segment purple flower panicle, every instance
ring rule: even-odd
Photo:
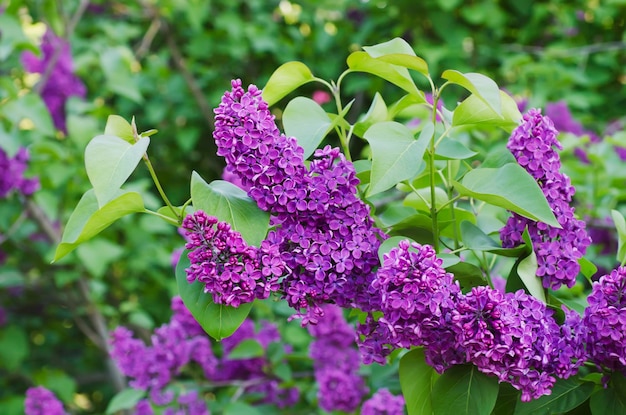
[[[598,281],[593,283],[592,291],[588,298],[589,305],[585,310],[583,318],[583,324],[586,330],[586,346],[591,361],[612,371],[619,371],[626,375],[626,294],[626,267],[620,267],[601,277]]]
[[[42,56],[38,57],[29,51],[23,53],[22,62],[27,72],[44,74],[50,70],[50,75],[41,89],[41,96],[51,115],[55,126],[59,130],[67,134],[65,105],[67,100],[72,96],[84,97],[86,93],[85,87],[81,80],[74,75],[74,71],[71,52],[69,43],[62,38],[56,36],[52,30],[48,30],[43,37],[41,48]],[[49,65],[53,65],[52,70],[48,69]]]
[[[356,331],[346,322],[341,308],[331,304],[322,305],[322,313],[317,324],[308,326],[308,330],[315,339],[310,346],[310,355],[313,360],[315,378],[319,386],[318,397],[320,407],[326,411],[340,410],[346,412],[353,412],[360,404],[362,399],[368,391],[363,379],[359,374],[360,360],[359,353],[355,346],[356,342]]]
[[[66,415],[63,405],[54,394],[53,392],[41,386],[29,388],[26,392],[25,403],[25,415]]]
[[[374,361],[383,363],[387,355],[395,348],[409,348],[413,346],[426,346],[425,350],[428,362],[440,373],[453,364],[461,363],[462,357],[453,349],[454,334],[449,328],[447,323],[451,317],[460,293],[460,287],[453,279],[453,275],[446,272],[431,246],[401,241],[398,246],[384,256],[383,264],[371,285],[372,290],[380,293],[381,301],[379,310],[384,314],[376,323],[370,318],[358,331],[366,337],[359,344],[366,363]]]
[[[271,292],[276,290],[279,278],[284,272],[284,266],[276,247],[266,242],[259,248],[247,245],[240,233],[232,229],[228,223],[218,221],[215,217],[207,216],[203,211],[197,211],[185,218],[182,226],[186,231],[188,255],[192,265],[186,269],[188,282],[199,281],[205,285],[205,292],[211,292],[215,303],[237,307],[241,304],[251,302],[255,299],[266,299]]]
[[[523,123],[513,131],[507,146],[518,162],[536,180],[543,192],[561,227],[555,228],[544,223],[531,220],[514,213],[499,233],[504,247],[514,247],[523,243],[522,234],[527,227],[528,229],[538,261],[537,275],[541,278],[544,287],[556,290],[563,284],[570,288],[575,284],[580,268],[578,261],[585,253],[591,241],[585,229],[585,223],[574,216],[574,209],[570,206],[575,190],[567,176],[559,171],[561,167],[560,157],[553,147],[562,148],[557,139],[557,131],[549,118],[542,116],[540,110],[532,109],[523,115]]]
[[[404,409],[405,401],[402,395],[395,396],[387,388],[382,388],[375,393],[372,397],[363,403],[361,410],[361,415],[404,415]]]
[[[377,251],[384,234],[374,228],[368,207],[357,195],[358,180],[353,165],[336,149],[329,147],[316,151],[314,159],[308,168],[304,163],[304,151],[293,137],[287,137],[279,131],[259,89],[253,85],[244,90],[240,80],[233,80],[232,90],[225,93],[216,112],[214,137],[218,148],[218,154],[225,158],[229,174],[234,173],[260,208],[271,213],[271,224],[274,229],[266,237],[270,244],[277,247],[286,266],[281,286],[284,297],[303,319],[304,323],[315,322],[321,314],[321,304],[330,302],[346,307],[357,307],[371,311],[371,295],[366,290],[374,276],[374,268],[378,266]]]
[[[28,151],[24,148],[20,148],[13,158],[9,157],[1,147],[0,150],[0,198],[6,198],[13,190],[25,195],[29,195],[35,192],[39,187],[39,182],[37,178],[25,178],[24,173],[27,168],[29,157]]]

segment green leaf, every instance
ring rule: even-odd
[[[2,117],[10,120],[13,125],[18,125],[25,120],[30,120],[36,130],[38,135],[52,137],[56,132],[50,113],[42,99],[38,94],[32,93],[22,95],[15,99],[12,99],[2,106]]]
[[[105,239],[94,239],[91,243],[78,246],[76,252],[78,257],[91,275],[97,278],[101,278],[105,273],[109,265],[114,261],[120,258],[125,251],[122,247],[117,244]]]
[[[133,132],[131,124],[127,122],[124,118],[118,115],[109,115],[105,128],[104,135],[110,135],[119,137],[131,144],[135,143],[135,138]]]
[[[331,128],[331,120],[322,107],[314,101],[308,98],[302,97],[296,97],[288,103],[283,113],[283,123],[285,135],[297,138],[298,143],[304,150],[304,160],[312,155]]]
[[[561,228],[541,189],[533,177],[529,175],[523,167],[516,163],[509,163],[499,168],[478,168],[467,173],[461,183],[454,182],[454,186],[462,196],[472,197],[517,213],[532,220],[543,222],[551,226]]]
[[[461,86],[477,96],[479,98],[493,110],[498,116],[502,115],[501,95],[497,84],[490,78],[484,75],[477,73],[464,73],[454,70],[447,70],[442,73],[442,78]]]
[[[626,380],[622,374],[618,372],[613,372],[611,375],[611,380],[608,388],[602,388],[591,395],[590,402],[590,407],[592,415],[619,414],[626,414]]]
[[[85,150],[85,163],[87,174],[92,185],[100,207],[106,205],[119,191],[122,186],[135,169],[146,152],[150,141],[149,137],[141,138],[137,143],[132,144],[119,137],[110,135],[100,135],[95,137],[90,141]]]
[[[354,132],[357,136],[362,137],[368,128],[377,123],[389,120],[387,107],[382,97],[379,92],[376,92],[368,111],[354,126]]]
[[[513,415],[517,403],[520,399],[520,391],[514,388],[511,384],[506,382],[502,382],[499,386],[499,391],[495,406],[492,415]]]
[[[223,415],[262,415],[261,411],[255,407],[241,401],[237,401],[235,402],[231,402],[224,408]]]
[[[626,221],[623,216],[619,211],[615,210],[611,210],[611,216],[615,225],[618,235],[618,248],[616,256],[616,260],[623,265],[626,261]]]
[[[347,60],[347,64],[351,71],[370,73],[390,82],[416,97],[422,102],[427,102],[422,92],[418,90],[407,69],[402,67],[385,62],[375,58],[366,52],[358,51],[350,54]]]
[[[264,356],[265,352],[263,346],[256,340],[250,339],[243,340],[232,349],[228,355],[228,359],[247,359]]]
[[[462,160],[467,159],[476,155],[477,153],[469,149],[463,144],[459,141],[446,136],[441,142],[437,145],[435,153],[437,159],[445,159]]]
[[[423,348],[417,348],[408,352],[400,359],[399,370],[399,375],[402,392],[407,407],[408,415],[432,415],[431,393],[435,382],[439,376],[433,368],[425,362],[424,353]]]
[[[517,274],[529,293],[534,297],[546,303],[545,291],[543,288],[542,281],[536,274],[538,267],[537,257],[534,251],[532,241],[526,227],[522,236],[527,246],[530,250],[530,252],[526,257],[522,258],[516,263],[515,270]]]
[[[76,392],[77,384],[75,380],[68,374],[58,369],[42,368],[35,373],[33,377],[35,383],[43,386],[55,393],[63,402],[69,402],[73,401]]]
[[[463,221],[460,225],[462,240],[465,247],[475,251],[485,251],[504,256],[511,257],[518,257],[525,252],[529,253],[531,249],[524,245],[513,248],[503,248],[493,239],[483,232],[480,228],[468,221]]]
[[[72,213],[64,230],[61,242],[57,248],[53,262],[59,260],[73,250],[82,243],[90,239],[105,229],[118,219],[129,214],[137,212],[143,212],[145,208],[140,194],[136,192],[124,191],[119,191],[117,195],[100,209],[93,188],[85,193]]]
[[[243,303],[237,308],[213,303],[212,294],[204,292],[204,284],[198,281],[191,283],[188,282],[185,269],[191,266],[188,256],[189,251],[185,250],[182,254],[176,268],[176,277],[179,293],[185,305],[202,328],[213,338],[218,341],[233,334],[240,326],[249,314],[253,303]]]
[[[488,376],[482,373],[473,365],[458,365],[449,369],[439,377],[432,390],[432,404],[435,415],[489,415],[494,408],[498,392],[498,383],[497,378]]]
[[[502,108],[501,114],[499,114],[493,109],[482,99],[476,95],[472,94],[460,104],[456,107],[453,113],[452,124],[454,126],[479,124],[482,125],[491,125],[501,127],[510,132],[521,123],[522,116],[514,99],[504,92],[499,90]]]
[[[303,62],[293,61],[282,65],[273,72],[262,91],[262,97],[270,106],[276,103],[282,98],[300,86],[315,79],[311,71]]]
[[[27,335],[23,329],[15,325],[9,325],[0,328],[0,367],[4,367],[10,372],[17,370],[21,365],[25,358],[27,358],[29,354],[29,343]]]
[[[146,393],[145,391],[137,389],[128,388],[119,392],[110,400],[105,413],[106,415],[115,414],[116,412],[128,409],[133,409],[138,402],[145,397]]]
[[[428,67],[427,63],[421,58],[417,57],[412,47],[402,38],[397,37],[384,43],[371,46],[364,46],[363,48],[369,55],[382,61],[403,67],[415,70],[421,73],[427,77],[429,76]]]
[[[446,268],[446,271],[454,274],[454,278],[458,281],[463,292],[468,292],[473,287],[487,285],[487,282],[481,269],[475,265],[468,262],[459,262]]]
[[[417,210],[428,212],[430,210],[433,203],[431,199],[431,188],[421,188],[408,194],[403,201],[404,206],[409,206]],[[435,186],[435,197],[434,204],[437,210],[438,210],[449,201],[448,195],[444,189]]]
[[[31,45],[23,30],[19,19],[7,13],[2,13],[0,16],[0,26],[2,29],[2,34],[0,37],[0,61],[5,61],[16,48],[27,47],[36,54],[38,49]]]
[[[543,396],[529,402],[519,402],[515,409],[514,415],[555,415],[565,413],[575,408],[589,398],[594,388],[594,384],[589,382],[581,382],[572,376],[570,379],[557,379],[550,395]]]
[[[589,282],[590,283],[592,282],[591,277],[596,274],[598,270],[597,266],[591,262],[591,261],[584,257],[581,257],[578,261],[580,267],[580,271],[583,275]]]
[[[246,192],[232,183],[220,180],[214,181],[208,184],[194,171],[191,178],[191,196],[194,208],[203,211],[208,215],[215,216],[218,220],[229,223],[233,229],[239,232],[248,244],[258,246],[266,236],[269,224],[269,214],[259,209],[255,202],[247,196]]]
[[[423,160],[423,156],[430,140],[433,130],[432,124],[428,124],[429,128],[425,127],[417,141],[406,126],[396,122],[390,121],[375,124],[365,132],[364,137],[369,143],[372,150],[372,167],[370,181],[366,196],[371,196],[393,187],[401,181],[412,178],[418,173]]]
[[[120,46],[111,47],[103,51],[100,55],[100,63],[106,79],[106,86],[112,91],[137,103],[141,103],[143,99],[133,72],[132,67],[135,63],[135,59],[131,50],[126,47]]]

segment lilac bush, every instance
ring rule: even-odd
[[[400,414],[403,404],[438,414],[472,411],[482,414],[498,413],[499,393],[515,396],[512,411],[525,411],[557,389],[553,412],[569,412],[566,402],[594,402],[593,390],[602,383],[593,375],[625,371],[620,350],[622,268],[594,283],[586,308],[583,296],[596,267],[585,256],[591,243],[585,223],[576,216],[577,194],[571,179],[562,170],[558,132],[552,120],[534,108],[521,115],[515,101],[483,74],[443,71],[441,86],[436,86],[425,62],[400,38],[350,54],[347,71],[332,83],[316,77],[303,63],[289,62],[277,69],[263,89],[234,80],[215,111],[214,141],[226,164],[222,178],[232,183],[208,184],[193,174],[190,200],[177,207],[165,196],[147,156],[143,156],[166,206],[154,212],[142,205],[135,211],[153,214],[184,230],[186,252],[176,268],[176,282],[183,302],[174,302],[172,320],[154,331],[149,346],[121,326],[112,332],[113,356],[134,387],[149,394],[136,408],[137,413],[150,412],[153,405],[168,405],[168,410],[197,403],[201,412],[216,388],[232,387],[235,401],[245,393],[250,404],[289,410],[305,401],[327,411]],[[369,109],[352,123],[347,115],[353,102],[343,106],[341,81],[355,71],[377,75],[403,90],[404,96],[391,104],[377,94]],[[115,144],[136,156],[132,161],[111,150],[108,161],[124,164],[125,172],[134,170],[153,131],[139,133],[135,125],[117,120],[106,126],[125,140]],[[281,132],[269,107],[310,81],[327,87],[338,108],[330,113],[310,98],[290,101],[279,122],[298,138]],[[280,343],[282,337],[273,323],[254,324],[248,315],[298,318],[313,338],[299,341],[310,346],[307,357]],[[374,363],[399,367],[402,396],[395,396],[362,373],[380,373]],[[485,137],[476,126],[496,135],[493,125],[510,133],[504,156],[482,145]],[[452,84],[468,90],[469,97],[450,110],[443,106],[442,93]],[[195,378],[197,394],[186,395],[176,388],[195,368],[202,368],[202,377]],[[73,225],[72,233],[97,232],[111,223],[96,219],[94,224]],[[432,91],[420,91],[409,75],[410,68],[428,79]],[[558,107],[562,129],[582,133]],[[94,196],[116,191],[94,181]],[[306,376],[314,378],[316,385],[297,389]],[[615,224],[623,235],[626,227],[614,211]],[[65,245],[79,244],[70,231]],[[343,309],[350,309],[352,325],[346,322]],[[221,344],[210,343],[204,330]],[[625,252],[618,252],[618,261],[625,262]],[[253,355],[236,356],[242,349]],[[415,121],[426,109],[428,117]]]
[[[6,198],[12,192],[17,192],[24,195],[30,195],[39,189],[40,186],[38,178],[25,178],[24,174],[28,166],[29,154],[27,148],[20,148],[13,157],[9,157],[7,153],[0,147],[0,172],[2,172],[0,176],[0,198]]]

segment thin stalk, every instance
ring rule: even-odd
[[[436,197],[436,173],[435,160],[436,138],[435,140],[436,132],[436,128],[434,128],[429,147],[428,156],[428,163],[429,167],[431,204],[430,209],[432,223],[433,241],[433,247],[436,253],[439,253],[439,231],[437,217],[438,211],[435,203]],[[433,99],[432,124],[436,126],[437,120],[437,114],[436,110],[439,97],[438,95],[438,91],[434,90]]]
[[[460,247],[459,238],[456,222],[455,210],[453,201],[457,200],[458,198],[453,197],[453,187],[446,185],[448,196],[449,201],[450,211],[453,229],[453,234],[455,246],[455,250]],[[447,171],[448,177],[447,184],[452,183],[451,164],[450,160],[447,163]]]
[[[175,226],[180,226],[180,222],[170,217],[148,209],[144,209],[144,213],[153,215],[154,216],[158,217],[171,224]]]
[[[147,167],[161,197],[165,203],[169,208],[172,212],[174,216],[178,219],[178,223],[175,225],[179,225],[182,219],[173,205],[169,200],[164,191],[162,187],[150,160],[146,152],[143,157],[145,163]]]

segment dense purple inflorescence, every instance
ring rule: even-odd
[[[381,388],[371,398],[364,402],[361,409],[361,415],[403,415],[405,402],[403,396],[395,396],[385,388]]]
[[[601,277],[598,281],[593,283],[592,292],[588,298],[589,305],[585,310],[583,320],[586,331],[586,345],[590,360],[595,363],[613,371],[619,371],[626,375],[626,294],[626,267],[620,267]]]
[[[561,166],[559,155],[553,147],[561,149],[557,136],[557,132],[549,118],[542,116],[539,110],[531,109],[524,115],[522,124],[513,131],[507,146],[521,166],[525,168],[532,177],[536,179],[556,217],[562,229],[553,227],[541,222],[534,221],[513,213],[500,233],[504,247],[514,247],[523,243],[522,236],[524,229],[528,229],[538,261],[537,275],[542,278],[543,287],[557,290],[562,284],[570,288],[574,285],[580,268],[578,261],[585,253],[591,241],[585,229],[585,223],[574,216],[574,209],[570,206],[575,190],[567,176],[559,171]]]
[[[24,148],[20,148],[17,152],[14,157],[9,157],[7,153],[0,147],[0,198],[3,198],[13,191],[19,192],[25,195],[29,195],[35,192],[39,187],[39,182],[37,178],[25,178],[24,173],[27,168],[29,158],[28,151]]]
[[[374,269],[378,264],[377,251],[384,234],[374,228],[368,206],[357,197],[358,180],[354,168],[338,150],[328,147],[317,151],[308,169],[304,163],[303,150],[293,137],[287,137],[280,133],[259,89],[252,84],[246,92],[238,79],[232,82],[232,90],[225,93],[216,113],[214,137],[218,148],[218,154],[225,157],[228,172],[236,174],[252,199],[264,210],[272,214],[271,224],[275,229],[269,233],[267,240],[272,246],[277,246],[285,265],[281,288],[290,306],[299,311],[303,310],[304,322],[315,322],[321,313],[320,304],[332,302],[342,306],[355,306],[367,310],[372,310],[371,294],[365,291],[374,276]]]
[[[278,277],[284,273],[284,266],[277,247],[267,242],[261,244],[259,248],[247,245],[240,233],[232,229],[228,223],[218,221],[215,217],[207,216],[203,211],[197,211],[184,219],[183,226],[187,240],[185,247],[189,250],[188,257],[192,264],[186,270],[188,282],[199,281],[204,284],[206,292],[210,292],[215,303],[237,307],[243,303],[248,303],[254,300],[267,298],[271,292],[276,290],[278,285]]]
[[[72,96],[84,97],[86,92],[85,87],[81,80],[74,75],[74,71],[70,46],[66,40],[55,35],[52,31],[48,29],[43,38],[41,48],[42,57],[38,57],[31,52],[25,52],[22,56],[22,63],[28,72],[41,74],[45,76],[49,71],[48,77],[40,91],[43,100],[48,108],[56,128],[66,134],[66,114],[65,105],[67,100]]]
[[[54,394],[53,392],[41,386],[29,388],[26,392],[24,407],[25,415],[66,415],[66,411],[64,409],[62,404]]]
[[[427,361],[441,373],[451,365],[462,362],[461,357],[453,348],[454,334],[447,323],[451,316],[460,293],[460,287],[453,280],[453,275],[444,270],[441,259],[437,258],[434,250],[431,246],[401,241],[398,246],[384,256],[383,264],[371,286],[372,290],[379,292],[381,297],[380,311],[384,314],[377,322],[370,318],[358,331],[366,337],[359,344],[366,363],[374,361],[383,363],[387,355],[395,348],[409,348],[413,346],[427,346],[425,350]]]
[[[282,408],[296,403],[299,398],[298,388],[284,388],[277,379],[268,375],[265,370],[269,363],[266,356],[235,359],[228,355],[244,340],[255,340],[266,350],[271,343],[279,342],[280,338],[276,325],[263,321],[258,331],[251,320],[246,320],[234,334],[222,340],[223,352],[219,359],[213,352],[209,338],[184,305],[180,297],[173,297],[172,302],[173,314],[171,320],[154,331],[150,345],[146,345],[142,340],[136,339],[128,329],[120,326],[111,332],[111,356],[125,376],[130,378],[129,384],[132,388],[150,391],[149,398],[139,402],[135,409],[135,414],[146,415],[153,413],[152,405],[164,406],[165,413],[175,414],[177,409],[193,415],[205,415],[209,413],[204,399],[193,390],[176,396],[168,387],[188,364],[195,363],[201,368],[207,382],[225,383],[234,382],[248,382],[244,392],[259,395],[259,403],[273,404]]]
[[[310,355],[313,360],[315,378],[319,386],[318,397],[320,407],[329,412],[336,410],[347,412],[352,412],[357,408],[368,391],[363,379],[359,374],[360,360],[359,352],[355,347],[356,333],[343,317],[342,309],[335,305],[327,304],[322,306],[323,315],[319,319],[317,324],[308,326],[309,331],[315,339],[310,346]]]
[[[552,310],[547,308],[544,303],[520,290],[514,293],[502,293],[489,287],[475,287],[466,295],[461,296],[453,319],[459,349],[465,353],[466,360],[476,366],[481,372],[496,376],[500,382],[507,382],[522,392],[521,401],[528,401],[550,393],[557,376],[565,378],[570,376],[582,363],[578,354],[582,347],[582,339],[574,334],[563,338],[570,341],[569,348],[558,349],[565,346],[561,343],[561,329],[554,319]],[[566,324],[562,330],[570,330],[570,326]]]

